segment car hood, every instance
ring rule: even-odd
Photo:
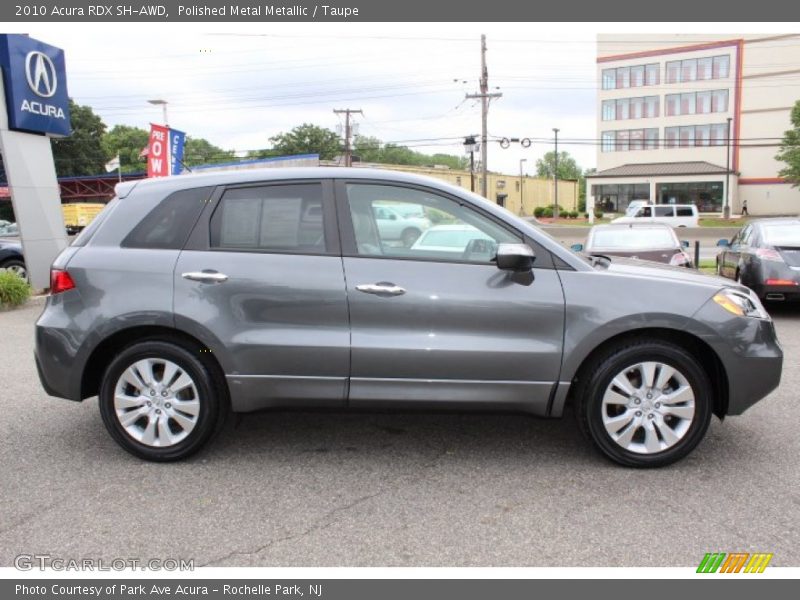
[[[606,268],[607,273],[640,277],[664,279],[690,284],[701,285],[713,288],[728,287],[744,289],[734,281],[713,275],[707,275],[695,270],[682,267],[673,267],[665,264],[629,258],[611,257],[611,262]]]

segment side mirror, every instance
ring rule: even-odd
[[[688,241],[687,240],[683,240],[682,242],[681,240],[681,246],[684,248],[689,248],[690,245]]]
[[[582,252],[584,248],[583,244],[579,243],[577,243],[570,246],[570,249],[575,252]]]
[[[717,241],[716,246],[719,247],[728,247],[730,246],[730,242],[726,239],[721,239]]]
[[[395,214],[391,213],[389,215],[389,220],[393,220],[391,221],[397,220],[397,216]]]
[[[509,270],[518,272],[529,271],[532,269],[535,258],[535,253],[530,247],[524,244],[498,244],[496,257],[497,267],[502,270]]]

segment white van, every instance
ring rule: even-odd
[[[645,223],[650,222],[663,223],[675,227],[697,227],[699,215],[696,205],[662,204],[641,204],[629,207],[624,216],[614,219],[611,223]]]

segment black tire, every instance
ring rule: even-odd
[[[203,350],[180,340],[149,339],[140,341],[125,348],[108,366],[102,378],[99,394],[99,407],[103,421],[112,438],[124,449],[135,456],[149,461],[164,462],[181,460],[197,452],[222,428],[228,408],[227,391],[222,374],[206,359],[201,356]],[[116,384],[126,369],[138,361],[149,358],[166,359],[178,365],[192,380],[196,388],[199,410],[194,427],[185,438],[173,445],[155,447],[141,442],[128,433],[117,416],[114,404]]]
[[[0,269],[6,269],[11,270],[18,273],[25,281],[28,281],[27,268],[25,264],[22,260],[14,259],[10,259],[0,264]]]
[[[412,228],[408,228],[402,231],[401,238],[403,244],[406,248],[410,248],[416,241],[420,237],[421,233],[420,229]]]
[[[695,357],[683,348],[670,342],[641,338],[623,342],[604,351],[593,359],[582,372],[577,383],[575,402],[575,414],[582,432],[602,454],[617,463],[627,467],[646,468],[662,467],[674,463],[689,454],[699,443],[707,431],[712,414],[712,389],[707,373],[698,365]],[[682,437],[670,447],[662,451],[645,454],[630,451],[618,444],[606,430],[603,420],[603,396],[614,378],[628,367],[647,361],[660,362],[676,369],[685,377],[694,395],[694,416]]]

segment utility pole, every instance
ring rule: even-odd
[[[345,125],[344,144],[345,164],[346,168],[352,166],[352,151],[350,142],[352,130],[351,127],[351,114],[364,114],[361,109],[348,109],[334,109],[334,114],[345,114]]]
[[[488,150],[487,138],[488,120],[488,112],[489,102],[491,98],[498,98],[502,97],[502,93],[488,93],[488,71],[486,61],[486,37],[483,33],[481,36],[481,66],[480,93],[476,94],[467,94],[466,99],[480,99],[482,110],[481,158],[482,166],[482,181],[481,192],[484,197],[488,199],[488,162],[487,158]]]
[[[554,200],[555,200],[553,209],[554,219],[556,222],[559,217],[558,190],[558,138],[559,128],[553,128],[555,141],[554,171]]]
[[[520,172],[520,215],[524,214],[524,183],[523,164],[528,161],[525,157],[519,160]]]
[[[724,207],[723,208],[723,218],[727,220],[730,216],[731,210],[729,196],[730,172],[731,144],[731,128],[732,118],[727,118],[727,140],[726,163],[725,197]]]

